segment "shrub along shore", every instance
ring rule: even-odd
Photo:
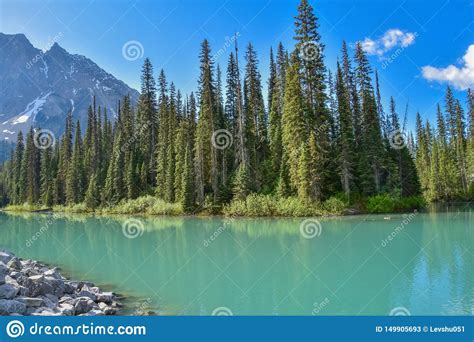
[[[193,215],[207,216],[216,215],[251,217],[293,217],[316,216],[337,216],[359,214],[372,214],[406,212],[425,207],[427,202],[420,196],[406,197],[402,198],[386,194],[370,197],[366,199],[360,199],[349,201],[342,196],[334,196],[323,202],[318,203],[301,201],[298,197],[281,198],[271,195],[251,194],[243,200],[235,200],[224,206],[216,206],[209,204],[190,214]],[[191,215],[185,211],[180,203],[169,203],[150,195],[130,200],[125,200],[116,205],[108,207],[99,207],[92,209],[83,204],[78,204],[70,206],[60,206],[48,207],[28,204],[7,206],[2,210],[16,212],[32,212],[47,211],[103,215],[147,215],[154,216],[163,215],[176,216]]]

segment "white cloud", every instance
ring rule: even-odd
[[[422,73],[424,78],[431,81],[446,82],[461,90],[465,90],[470,87],[474,87],[474,43],[468,47],[468,48],[465,54],[462,58],[462,66],[458,67],[454,65],[450,65],[444,68],[438,68],[430,66],[424,66],[422,69]]]
[[[381,57],[387,52],[397,47],[405,48],[414,43],[417,35],[417,33],[405,32],[399,29],[389,29],[382,36],[377,39],[366,38],[361,42],[363,50],[370,55],[376,55]]]

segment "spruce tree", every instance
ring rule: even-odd
[[[470,88],[467,93],[468,98],[467,102],[468,106],[468,115],[469,125],[467,143],[467,175],[469,186],[469,193],[474,196],[474,93]]]
[[[34,139],[34,129],[31,127],[27,135],[25,150],[23,155],[22,164],[22,180],[25,184],[25,187],[23,196],[23,201],[30,204],[34,204],[38,203],[40,196],[40,152],[39,154],[40,149],[36,147]]]
[[[141,92],[137,108],[137,132],[139,143],[139,149],[140,153],[137,162],[142,165],[145,174],[142,186],[145,190],[154,185],[156,176],[155,169],[156,169],[155,158],[155,148],[157,141],[158,120],[157,115],[156,83],[153,74],[153,67],[150,60],[146,58],[142,67],[141,84]]]
[[[168,147],[167,143],[169,139],[168,135],[169,131],[169,104],[168,91],[166,77],[163,70],[161,70],[158,80],[159,97],[158,98],[158,114],[159,122],[156,146],[156,193],[158,197],[164,199],[166,195],[167,184],[166,179],[166,174],[168,170],[167,161]]]
[[[374,93],[371,81],[371,69],[361,43],[356,44],[355,58],[357,63],[356,72],[356,78],[359,88],[359,97],[362,99],[361,104],[361,110],[362,114],[360,150],[358,170],[359,176],[359,186],[365,195],[372,195],[378,193],[382,188],[382,162],[385,158],[381,133],[380,122]]]
[[[83,152],[83,148],[80,125],[79,121],[76,122],[74,144],[71,160],[68,166],[66,182],[66,189],[65,193],[66,197],[66,204],[70,205],[82,202],[85,189],[85,178],[83,165],[84,161]]]
[[[12,174],[12,190],[11,199],[13,204],[21,204],[24,200],[23,194],[23,190],[26,185],[22,184],[23,180],[21,175],[23,174],[22,167],[22,162],[24,150],[24,145],[23,134],[21,130],[17,137],[16,147],[13,159],[13,162],[11,166],[13,171]]]
[[[216,129],[216,118],[214,77],[213,75],[214,71],[209,42],[205,39],[201,46],[200,62],[199,95],[199,117],[196,130],[195,149],[196,182],[197,194],[197,201],[200,205],[204,204],[205,196],[208,194],[213,202],[217,202],[219,186],[219,173],[217,155],[217,150],[213,145],[212,136]]]
[[[354,159],[355,155],[354,134],[349,90],[344,79],[343,72],[338,62],[337,67],[336,95],[337,97],[337,108],[339,115],[339,132],[338,147],[339,153],[338,157],[339,171],[341,179],[342,188],[348,198],[353,190],[354,172]]]
[[[261,78],[258,68],[258,61],[256,53],[252,45],[249,42],[246,53],[246,63],[244,83],[244,100],[246,124],[246,142],[248,147],[250,168],[252,178],[256,181],[255,188],[257,190],[261,189],[262,183],[261,175],[263,163],[267,155],[268,142],[267,141],[267,121],[262,93]]]
[[[282,144],[284,153],[287,158],[288,173],[292,192],[297,190],[300,182],[300,176],[298,168],[300,157],[301,148],[307,141],[308,137],[304,121],[305,113],[305,106],[303,96],[303,91],[301,86],[300,61],[297,54],[293,53],[291,57],[291,61],[286,74],[285,94],[282,119]]]
[[[45,206],[49,207],[53,205],[54,197],[54,179],[52,153],[53,149],[54,148],[50,147],[42,151],[41,156],[41,161],[40,180],[41,184],[40,186],[40,190],[41,203]]]

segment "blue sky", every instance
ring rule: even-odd
[[[0,31],[6,33],[24,33],[36,47],[46,49],[54,39],[69,52],[86,55],[107,71],[139,90],[140,71],[143,58],[131,61],[123,57],[122,48],[128,41],[137,41],[143,46],[144,56],[151,58],[156,72],[163,67],[167,75],[184,92],[195,90],[198,76],[198,62],[199,46],[204,37],[209,39],[214,53],[223,48],[224,53],[216,58],[224,72],[229,51],[226,44],[235,31],[239,33],[239,43],[243,58],[243,47],[250,41],[255,45],[260,61],[260,68],[265,84],[268,73],[269,46],[275,47],[281,40],[287,49],[293,46],[293,20],[299,0],[193,0],[165,1],[137,0],[0,0]],[[418,109],[424,118],[432,118],[438,101],[442,99],[446,84],[450,83],[458,89],[456,93],[465,101],[465,87],[473,85],[474,51],[462,60],[470,45],[474,43],[473,0],[448,0],[414,1],[386,0],[336,1],[310,1],[319,19],[322,38],[326,46],[326,62],[329,68],[334,69],[343,38],[351,47],[357,41],[365,41],[372,65],[379,70],[383,100],[386,108],[390,95],[394,96],[400,113],[404,113],[405,103],[410,102],[409,128],[413,127],[415,113]]]

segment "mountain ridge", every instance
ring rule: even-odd
[[[74,120],[79,120],[83,128],[87,121],[87,109],[95,96],[96,105],[107,109],[109,117],[116,117],[115,109],[119,100],[129,93],[133,104],[137,104],[139,92],[97,65],[94,61],[83,55],[70,53],[59,45],[57,41],[44,51],[33,46],[24,34],[6,34],[0,32],[0,141],[9,141],[14,142],[19,131],[28,130],[31,126],[49,129],[58,137],[62,134],[66,114],[71,110]]]

